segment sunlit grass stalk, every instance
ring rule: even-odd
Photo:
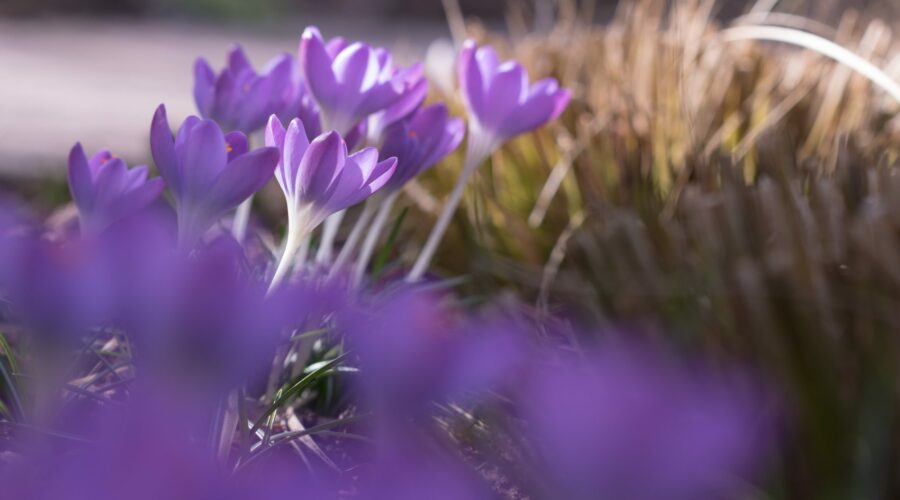
[[[334,241],[336,237],[341,224],[346,214],[346,210],[342,210],[329,216],[324,222],[322,228],[322,236],[315,258],[316,264],[324,264],[331,261],[333,250]]]
[[[381,204],[370,229],[367,234],[358,258],[356,262],[353,274],[353,283],[357,284],[361,282],[380,236],[388,220],[391,211],[399,196],[399,190],[389,195]]]
[[[772,26],[740,26],[722,31],[722,39],[726,41],[753,40],[766,40],[786,43],[802,47],[819,53],[849,67],[885,91],[900,103],[900,85],[882,70],[870,62],[849,50],[831,41],[816,35],[795,29]]]
[[[412,269],[406,278],[406,282],[415,282],[420,279],[429,266],[434,255],[462,198],[465,187],[469,179],[481,163],[490,156],[494,148],[492,140],[473,128],[470,123],[469,130],[467,148],[464,165],[456,184],[429,236]]]
[[[332,277],[338,273],[348,261],[355,250],[366,229],[371,221],[376,209],[377,203],[374,199],[368,199],[364,205],[363,210],[359,215],[347,239],[332,266],[329,276]]]

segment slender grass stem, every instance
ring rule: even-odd
[[[469,137],[464,165],[456,184],[426,242],[406,280],[411,283],[419,280],[427,269],[438,247],[461,200],[467,182],[480,164],[490,155],[493,148],[492,143],[476,131],[470,126]]]
[[[318,264],[325,264],[331,261],[333,253],[333,245],[342,221],[346,214],[346,210],[342,210],[329,216],[325,221],[323,225],[322,237],[314,260]]]
[[[819,53],[849,67],[869,80],[900,102],[900,85],[882,70],[870,62],[849,50],[829,40],[810,33],[795,29],[772,26],[740,26],[722,31],[723,40],[728,41],[751,40],[765,40],[786,43],[802,47]]]
[[[397,191],[389,195],[382,203],[373,222],[364,242],[354,268],[353,277],[353,284],[360,284],[370,261],[379,238],[387,222],[392,209],[401,192]]]
[[[250,197],[239,205],[235,213],[232,229],[232,234],[238,242],[242,242],[245,238],[251,212],[253,199],[254,197],[252,194]]]
[[[377,202],[375,199],[371,198],[366,202],[362,211],[356,221],[347,240],[342,247],[332,266],[329,277],[336,275],[347,262],[354,251],[366,228],[369,227],[369,223],[375,213]]]

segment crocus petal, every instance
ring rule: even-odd
[[[118,158],[114,158],[101,168],[94,180],[94,187],[97,203],[104,203],[111,198],[121,195],[127,184],[127,167],[124,161]]]
[[[332,132],[322,135],[311,141],[299,165],[298,183],[296,193],[301,194],[307,200],[311,202],[322,201],[327,201],[333,183],[344,167],[347,157],[346,144],[337,132]]]
[[[237,206],[265,185],[272,176],[280,155],[276,148],[265,147],[253,151],[237,158],[228,165],[209,190],[207,198],[211,213],[217,215]]]
[[[293,196],[296,192],[297,174],[301,161],[309,145],[309,141],[305,130],[302,123],[299,119],[293,119],[290,124],[285,134],[282,150],[282,159],[284,182],[283,187],[289,187],[290,191],[285,193]]]
[[[343,50],[349,45],[345,38],[338,36],[329,40],[325,46],[326,51],[330,58],[333,59]]]
[[[245,71],[252,71],[252,67],[242,48],[239,44],[235,44],[229,51],[228,56],[228,66],[231,71],[238,74]]]
[[[334,103],[337,84],[338,83],[331,66],[332,60],[327,51],[321,36],[317,28],[309,27],[304,32],[300,43],[299,56],[301,70],[310,91],[319,103]]]
[[[397,162],[397,158],[392,157],[375,164],[370,168],[363,171],[365,178],[363,187],[344,199],[344,208],[354,205],[366,199],[386,185],[396,171]]]
[[[178,161],[176,154],[171,130],[168,122],[164,105],[160,105],[155,112],[151,125],[151,152],[154,160],[160,173],[172,190],[177,196],[181,189],[180,185]]]
[[[96,176],[96,175],[100,168],[113,158],[112,153],[107,149],[101,149],[92,156],[88,161],[91,171],[92,175]]]
[[[184,189],[186,193],[196,196],[206,191],[225,168],[227,161],[227,150],[224,137],[218,125],[210,120],[203,120],[191,129],[184,147],[183,166]]]
[[[344,92],[352,90],[359,92],[370,88],[376,83],[380,68],[376,56],[368,45],[358,42],[342,50],[334,60],[332,66],[336,77]]]
[[[406,86],[400,98],[384,110],[371,116],[369,120],[369,133],[374,142],[378,141],[378,137],[383,133],[385,128],[408,116],[416,110],[424,101],[428,91],[428,82],[424,75],[421,63],[417,64],[398,73],[396,78]]]
[[[501,64],[496,52],[491,46],[483,46],[478,49],[475,55],[475,59],[483,80],[485,84],[494,78]]]
[[[485,111],[487,116],[478,118],[486,123],[496,123],[506,117],[525,101],[528,89],[527,75],[523,67],[517,63],[507,62],[500,66],[491,82],[486,95],[487,99]]]
[[[507,116],[498,127],[498,131],[504,136],[510,138],[541,126],[556,118],[565,108],[569,100],[570,93],[566,90],[561,90],[554,94],[534,96]]]
[[[110,200],[105,209],[108,220],[104,222],[108,223],[113,222],[113,217],[119,219],[127,217],[134,214],[153,203],[162,193],[165,187],[163,180],[159,178],[154,178],[122,195]]]
[[[195,60],[194,71],[194,85],[193,92],[195,101],[197,108],[201,115],[208,117],[210,115],[212,106],[215,86],[215,74],[207,61],[202,57]]]
[[[246,135],[241,132],[231,132],[225,135],[225,140],[227,156],[227,161],[231,161],[239,156],[248,152],[249,146]]]
[[[126,189],[133,189],[141,185],[146,182],[149,171],[147,165],[139,165],[141,166],[136,166],[128,170],[126,180]]]
[[[266,147],[273,147],[281,151],[283,150],[285,137],[286,132],[281,122],[277,116],[271,115],[265,130],[265,136],[264,138]],[[274,174],[283,191],[287,194],[292,185],[287,182],[287,166],[282,155],[280,158]]]
[[[363,117],[392,105],[402,96],[403,86],[401,82],[392,80],[388,82],[377,84],[366,92],[364,99],[355,107],[354,112],[356,116]]]
[[[485,81],[480,68],[475,58],[477,50],[477,46],[473,40],[467,40],[463,45],[460,53],[458,70],[459,76],[459,84],[465,101],[468,108],[476,117],[480,117],[484,116],[485,99]]]
[[[92,205],[93,195],[93,182],[90,168],[85,154],[83,148],[80,143],[76,143],[70,151],[68,162],[68,181],[71,195],[76,205],[83,211],[88,209]]]

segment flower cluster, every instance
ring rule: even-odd
[[[335,279],[338,264],[353,254],[354,241],[375,217],[355,266],[359,277],[402,186],[458,148],[467,127],[441,103],[424,105],[428,88],[420,64],[399,68],[387,50],[337,38],[326,42],[314,27],[304,31],[297,58],[281,54],[258,75],[238,46],[230,51],[227,68],[217,75],[203,58],[196,62],[194,94],[200,116],[188,116],[174,133],[162,104],[152,118],[149,144],[159,177],[150,178],[147,166],[131,168],[104,149],[89,159],[79,144],[69,155],[69,185],[81,228],[50,229],[11,205],[0,208],[0,278],[4,321],[15,326],[12,346],[0,337],[0,385],[3,456],[0,479],[3,497],[73,499],[244,498],[495,499],[503,482],[532,498],[711,498],[734,492],[735,478],[750,477],[767,434],[761,396],[743,385],[669,366],[664,355],[645,356],[641,350],[606,347],[569,361],[560,346],[540,344],[534,325],[519,316],[475,318],[451,298],[401,284],[380,293]],[[551,79],[530,84],[522,66],[499,62],[494,51],[467,42],[460,55],[460,84],[469,115],[469,152],[460,182],[409,278],[415,282],[430,259],[471,170],[504,141],[558,117],[570,96]],[[279,250],[263,251],[221,229],[219,224],[274,177],[286,199],[288,228]],[[313,232],[329,217],[365,200],[366,205],[335,266],[325,274],[304,260]],[[28,348],[27,366],[13,369],[18,351]],[[448,444],[466,438],[477,444],[454,449]],[[252,144],[254,135],[264,128],[264,143]],[[516,434],[497,447],[491,438]],[[539,478],[521,472],[530,469],[543,471]],[[509,468],[509,456],[522,461]]]

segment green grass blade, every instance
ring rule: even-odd
[[[295,383],[280,391],[272,404],[260,418],[256,421],[251,429],[251,434],[261,427],[268,417],[273,414],[279,408],[288,400],[292,397],[299,394],[320,378],[328,373],[340,362],[348,355],[345,353],[329,361],[310,373],[301,378]]]

